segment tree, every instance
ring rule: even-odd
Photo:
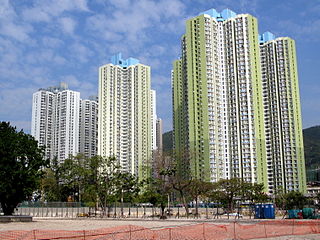
[[[82,200],[83,196],[87,196],[85,193],[88,183],[87,183],[90,170],[89,165],[91,159],[86,158],[81,153],[76,156],[71,156],[67,159],[60,163],[55,157],[50,163],[50,167],[45,170],[45,175],[42,181],[41,189],[42,195],[42,200],[53,201],[66,201],[70,197],[76,201],[84,201],[87,199],[83,199]]]
[[[82,199],[85,192],[87,185],[87,181],[90,171],[89,165],[90,163],[90,159],[86,158],[83,154],[79,154],[75,156],[71,156],[67,159],[65,159],[63,163],[59,165],[60,179],[60,185],[63,185],[65,189],[69,192],[68,197],[71,196],[76,201],[80,202],[86,199]]]
[[[97,194],[99,201],[101,208],[102,206],[103,212],[106,212],[107,205],[111,203],[116,201],[119,185],[118,177],[121,172],[121,168],[118,162],[115,157],[107,157],[109,158],[98,157],[99,162],[98,165],[98,171],[96,181],[96,186]],[[109,215],[109,210],[108,213]]]
[[[173,189],[179,193],[180,200],[185,208],[187,218],[189,215],[189,208],[188,203],[190,199],[188,197],[188,187],[190,186],[191,182],[191,180],[186,180],[181,177],[177,174],[174,175],[170,177],[170,182]]]
[[[195,216],[197,217],[199,216],[198,211],[198,201],[200,196],[204,197],[209,190],[212,189],[212,185],[210,182],[206,182],[196,179],[192,179],[194,180],[191,180],[190,184],[187,188],[187,192],[190,196],[193,201],[195,201],[195,208],[196,206]]]
[[[242,185],[242,193],[241,193],[243,201],[244,200],[248,200],[250,205],[250,211],[249,209],[250,217],[251,219],[252,211],[252,207],[255,203],[259,203],[266,202],[269,200],[270,200],[268,196],[264,191],[264,185],[262,184],[253,183],[243,182]]]
[[[146,203],[150,203],[154,206],[159,206],[161,210],[160,219],[165,219],[166,217],[164,214],[167,201],[167,196],[170,192],[170,187],[163,179],[157,178],[153,179],[151,178],[147,180],[146,179],[144,190],[140,196],[140,201]]]
[[[51,202],[57,201],[61,201],[61,193],[60,189],[59,180],[57,177],[57,172],[55,172],[50,168],[48,168],[44,170],[44,176],[41,182],[41,194],[42,200],[48,201]]]
[[[115,175],[116,194],[118,199],[120,198],[121,206],[121,215],[123,218],[123,205],[124,201],[132,203],[133,199],[136,197],[140,190],[139,185],[138,178],[130,173],[126,172],[118,172],[116,177]]]
[[[214,190],[212,194],[216,199],[227,207],[228,211],[228,219],[229,217],[229,213],[233,211],[236,198],[241,196],[243,183],[241,179],[235,178],[231,178],[233,179],[223,179],[219,180],[215,186]]]
[[[15,127],[10,126],[10,123],[4,122],[0,122],[0,175],[2,179],[0,182],[0,202],[5,215],[11,215],[17,205],[17,204],[31,196],[34,190],[36,190],[40,182],[43,173],[42,169],[48,165],[49,161],[44,159],[44,148],[39,148],[37,142],[30,134],[25,134],[22,130],[18,132]]]
[[[302,209],[307,202],[307,198],[300,192],[294,191],[293,191],[286,193],[284,196],[285,208],[286,210],[295,209]]]

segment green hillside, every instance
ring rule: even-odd
[[[305,161],[306,163],[307,181],[320,181],[320,126],[315,126],[303,130],[304,142]]]
[[[170,132],[166,132],[162,135],[163,141],[163,151],[166,152],[171,151],[173,147],[173,131],[168,131]]]

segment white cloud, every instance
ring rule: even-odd
[[[93,55],[93,52],[87,47],[80,43],[74,43],[70,48],[71,51],[70,52],[73,56],[75,59],[75,61],[79,61],[83,63],[88,61],[89,57]]]
[[[47,48],[39,48],[39,49],[32,51],[28,52],[30,53],[25,53],[24,62],[28,64],[35,64],[39,66],[40,66],[43,64],[48,64],[52,65],[53,63],[56,64],[60,65],[65,63],[68,61],[63,57],[58,55],[53,49]]]
[[[51,19],[50,15],[46,12],[42,10],[40,9],[42,8],[26,8],[22,13],[23,19],[27,21],[34,22],[49,22]]]
[[[1,121],[26,121],[31,120],[32,95],[34,89],[29,87],[21,87],[17,86],[14,88],[0,89],[1,103],[0,116],[5,116]]]
[[[110,31],[106,31],[103,35],[105,40],[113,42],[117,42],[122,40],[124,37],[120,34],[115,33]]]
[[[152,78],[152,84],[158,89],[162,89],[162,87],[166,87],[163,89],[166,89],[169,84],[170,87],[171,81],[169,73],[168,76],[157,75],[153,75]]]
[[[131,1],[129,0],[109,0],[109,3],[118,8],[123,8],[121,9],[127,8],[131,5]]]
[[[26,133],[30,134],[31,132],[31,120],[29,121],[20,121],[12,120],[14,121],[10,121],[10,125],[15,126],[17,130],[18,131],[22,130]]]
[[[30,41],[29,33],[33,31],[33,29],[31,25],[27,24],[23,24],[22,25],[20,21],[18,21],[16,13],[8,0],[2,0],[0,6],[0,35],[13,38],[14,39],[21,42],[25,42],[26,40]]]
[[[80,91],[82,100],[83,99],[87,99],[90,95],[91,96],[97,95],[98,92],[97,87],[97,82],[94,82],[94,83],[82,81],[80,85],[77,90]]]
[[[86,0],[54,0],[56,1],[48,0],[37,0],[33,2],[35,7],[27,8],[22,12],[22,16],[23,16],[25,20],[35,22],[41,22],[43,21],[48,22],[50,21],[52,17],[59,17],[63,13],[69,11],[89,11]]]
[[[7,36],[11,37],[19,41],[23,42],[27,40],[30,40],[28,33],[29,33],[34,29],[29,25],[17,25],[13,23],[9,22],[10,23],[3,23],[0,29],[1,34]]]
[[[114,8],[106,14],[97,14],[90,17],[87,20],[86,28],[96,37],[100,37],[108,41],[111,40],[120,40],[121,36],[125,42],[124,47],[136,50],[137,52],[144,47],[146,42],[150,41],[150,30],[155,31],[160,29],[163,31],[168,31],[166,27],[160,28],[161,24],[174,24],[184,13],[185,7],[182,1],[176,0],[153,1],[147,0],[140,0],[136,1],[110,1]],[[117,46],[121,45],[121,43],[116,43],[112,42],[109,49],[112,50]]]
[[[65,75],[67,76],[62,76],[61,79],[61,81],[67,83],[69,88],[70,89],[74,89],[79,87],[80,83],[80,81],[73,75]]]
[[[59,21],[60,24],[64,33],[68,34],[73,35],[76,24],[76,23],[72,18],[66,17],[62,17],[64,18],[60,18]]]
[[[57,38],[50,37],[48,36],[44,36],[42,39],[42,44],[46,47],[55,48],[59,47],[63,45],[63,41]]]
[[[320,19],[313,19],[315,20],[303,21],[304,22],[298,21],[294,21],[286,20],[280,21],[279,20],[278,25],[280,29],[285,29],[287,32],[292,33],[296,36],[305,40],[313,40],[318,41],[320,36]]]
[[[67,60],[65,58],[58,55],[55,55],[53,59],[53,62],[60,65],[67,63]]]
[[[7,20],[11,20],[16,17],[16,14],[14,10],[9,1],[10,0],[1,0],[0,3],[0,19]]]

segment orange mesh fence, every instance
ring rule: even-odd
[[[17,239],[24,240],[82,240],[138,240],[149,240],[153,239],[162,240],[209,240],[213,239],[217,240],[228,239],[243,239],[266,238],[270,238],[280,236],[313,234],[320,233],[320,221],[316,220],[305,221],[293,220],[275,220],[273,221],[266,221],[255,223],[246,224],[246,223],[233,222],[226,224],[221,224],[205,223],[158,229],[151,229],[132,225],[120,226],[109,228],[90,230],[69,231],[53,230],[12,231],[0,231],[0,239],[7,240],[15,240]]]
[[[233,239],[243,239],[260,238],[264,238],[266,235],[266,230],[264,225],[258,224],[250,224],[246,225],[242,224],[234,223],[234,234]]]
[[[320,221],[317,221],[317,224],[314,223],[314,221],[296,221],[298,222],[294,222],[293,233],[295,235],[302,235],[307,233],[305,232],[316,234],[316,233],[320,233]]]

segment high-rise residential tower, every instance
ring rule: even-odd
[[[300,101],[298,81],[297,64],[294,40],[287,37],[276,38],[272,33],[268,32],[261,35],[260,44],[263,91],[265,120],[266,154],[268,186],[269,192],[274,193],[277,189],[282,188],[289,190],[299,190],[305,193],[306,180],[304,162],[304,157],[302,127]]]
[[[69,90],[65,83],[61,83],[59,87],[50,87],[46,89],[41,89],[33,94],[32,120],[31,133],[38,142],[40,146],[46,146],[46,153],[45,157],[52,159],[57,156],[58,161],[62,161],[72,155],[78,154],[79,134],[79,111],[80,93],[75,91]]]
[[[69,90],[67,84],[61,83],[59,87],[50,87],[46,89],[40,89],[33,94],[32,119],[31,134],[38,142],[39,146],[45,146],[45,157],[51,159],[56,158],[60,163],[71,155],[73,156],[79,153],[83,153],[85,156],[90,157],[96,155],[97,127],[97,103],[93,101],[80,99],[80,92]]]
[[[274,127],[265,123],[265,103],[270,100],[264,93],[266,88],[262,81],[266,77],[262,72],[260,53],[259,39],[257,19],[248,14],[237,14],[227,8],[220,13],[212,9],[186,21],[186,31],[181,40],[181,58],[174,62],[174,69],[172,75],[173,95],[174,147],[178,160],[177,165],[181,175],[185,177],[191,177],[214,182],[220,179],[237,177],[252,183],[263,183],[268,192],[273,193],[272,187],[276,178],[270,176],[268,169],[276,169],[276,159],[267,160],[268,149],[266,145],[266,133]],[[303,170],[304,160],[301,150],[302,145],[301,128],[294,133],[293,139],[298,139],[299,152],[296,156],[296,166],[302,174],[294,180],[296,188],[289,188],[283,181],[277,185],[288,190],[304,190]],[[296,91],[293,105],[299,109],[299,99],[297,83],[297,74],[293,78],[287,77],[286,82],[295,85],[292,91]],[[301,113],[294,113],[296,119],[292,123],[291,127],[301,125]],[[296,63],[291,62],[292,72],[286,76],[296,73]],[[295,59],[294,47],[289,50],[291,60]],[[284,142],[273,142],[283,146]],[[293,114],[293,108],[289,112]]]
[[[89,158],[97,155],[97,145],[98,123],[98,104],[97,99],[93,97],[94,98],[82,100],[80,102],[80,109],[79,132],[79,152],[84,154],[84,156]]]
[[[32,114],[31,129],[31,134],[38,142],[38,146],[46,146],[45,153],[45,158],[51,158],[53,153],[54,139],[54,127],[55,119],[54,121],[55,103],[55,95],[54,91],[46,89],[40,89],[33,94]]]
[[[123,60],[120,53],[111,58],[111,63],[104,65],[99,68],[99,109],[98,132],[98,154],[102,156],[115,156],[119,162],[123,170],[135,174],[141,179],[151,175],[152,157],[152,142],[151,119],[152,115],[151,108],[150,67],[139,63],[138,59],[130,58]]]
[[[157,136],[156,125],[157,121],[156,108],[156,92],[155,90],[151,90],[150,92],[151,102],[151,125],[152,145],[152,149],[153,151],[157,149]]]
[[[158,152],[161,154],[163,149],[163,138],[162,140],[163,128],[162,120],[161,118],[157,118],[156,125],[156,144]]]

